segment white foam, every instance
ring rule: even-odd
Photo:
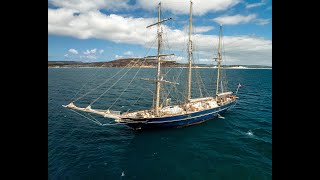
[[[121,175],[122,177],[125,176],[124,171],[123,171]]]
[[[249,130],[246,134],[250,136],[253,136],[253,134],[251,130]]]

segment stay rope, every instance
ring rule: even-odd
[[[106,84],[106,83],[117,75],[130,65],[132,61],[129,63],[123,68],[111,77],[107,79],[102,83],[95,88],[92,89],[83,95],[74,100],[73,102],[75,102],[81,99],[89,94],[95,90],[99,88],[103,85]]]
[[[113,106],[120,98],[123,94],[129,87],[137,75],[141,69],[142,66],[146,60],[147,59],[145,59],[142,64],[141,64],[139,68],[131,80],[127,86],[121,93],[118,97],[111,105],[108,109],[111,109]]]
[[[138,61],[136,61],[136,62],[132,60],[131,62],[130,60],[130,63],[129,63],[124,67],[121,69],[115,74],[109,78],[107,79],[102,83],[89,91],[76,99],[73,101],[71,102],[75,102],[81,99],[91,93],[99,88],[108,82],[115,77],[121,72],[125,69],[131,66],[132,66],[130,69],[130,71],[132,67],[138,63]],[[151,47],[152,47],[155,42],[156,41],[153,41]],[[147,53],[149,52],[151,48],[149,48],[147,52]],[[137,60],[143,59],[144,58],[141,58]],[[132,63],[135,62],[133,65],[131,63]],[[92,104],[91,102],[90,106]],[[128,71],[125,73],[126,74]]]

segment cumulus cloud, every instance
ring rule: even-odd
[[[225,25],[232,25],[248,23],[256,19],[256,14],[251,14],[246,16],[237,14],[238,15],[228,16],[223,16],[215,18],[212,20],[220,24]]]
[[[213,12],[226,10],[231,7],[232,7],[240,2],[240,0],[214,0],[216,1],[208,0],[203,0],[199,1],[194,1],[193,4],[193,14],[196,15],[203,15],[209,12]],[[161,3],[164,10],[168,10],[175,14],[189,14],[189,8],[190,4],[189,1],[183,0],[161,0]],[[147,0],[137,0],[137,5],[142,8],[148,10],[154,10],[158,5],[159,1]]]
[[[227,63],[234,64],[261,65],[272,65],[272,42],[273,41],[262,38],[247,36],[241,36],[237,37],[225,37],[223,42],[226,56],[225,59]]]
[[[92,54],[95,54],[97,51],[97,49],[96,48],[89,50],[87,48],[87,50],[82,53],[86,55]]]
[[[127,51],[123,53],[124,55],[131,56],[133,55],[133,52],[131,51]]]
[[[130,9],[141,8],[147,10],[155,10],[159,2],[160,1],[148,0],[136,0],[136,4],[132,5],[129,5],[129,0],[49,0],[49,3],[57,7],[68,9],[78,12],[87,12],[102,9],[107,9],[111,11],[116,11],[120,9],[127,9],[132,8]],[[199,1],[193,1],[193,15],[203,15],[209,12],[214,12],[226,10],[231,7],[232,7],[241,2],[241,0],[214,0],[216,1],[208,0],[203,0]],[[189,1],[183,0],[161,0],[162,6],[164,11],[170,11],[175,14],[188,14],[190,5]]]
[[[261,6],[266,4],[266,1],[265,3],[266,0],[262,0],[261,2],[257,3],[250,4],[246,4],[246,8],[248,9]]]
[[[211,30],[216,29],[212,26],[195,26],[194,29],[194,33],[202,33],[207,32]]]
[[[114,14],[106,15],[97,10],[92,10],[80,13],[76,13],[80,10],[63,5],[64,7],[56,9],[48,9],[48,34],[50,34],[74,37],[80,39],[88,39],[92,38],[101,39],[117,43],[121,43],[139,45],[146,47],[150,47],[155,40],[156,36],[156,28],[147,28],[145,27],[157,21],[155,18],[136,18],[128,16],[123,16]],[[226,50],[227,59],[232,63],[243,64],[256,64],[271,65],[271,61],[272,41],[258,37],[244,36],[224,36],[224,46]],[[199,61],[206,61],[214,56],[214,52],[213,47],[216,47],[218,37],[215,35],[193,34],[194,47],[201,56]],[[177,29],[173,29],[163,24],[163,30],[165,31],[166,39],[173,50],[177,50],[186,49],[186,44],[188,36],[187,32]],[[243,23],[256,20],[256,14],[245,16],[237,15],[228,19],[217,19],[228,24]],[[88,49],[82,52],[80,58],[96,59],[104,50],[92,49]],[[193,29],[198,33],[206,32],[213,29],[208,26],[200,26]],[[186,61],[186,57],[179,56],[175,58],[181,62]],[[116,59],[124,57],[121,55],[115,55]],[[264,24],[262,20],[255,22],[257,23]],[[194,2],[194,8],[196,4],[202,2]],[[224,4],[224,1],[216,1]],[[137,0],[138,3],[144,0]],[[151,1],[147,3],[154,3]],[[227,0],[226,2],[232,2]],[[211,2],[214,4],[217,2]],[[179,9],[185,9],[181,7]]]
[[[270,23],[271,19],[258,19],[254,22],[256,22],[256,24],[261,25],[265,25]]]
[[[257,18],[256,14],[251,14],[246,16],[237,14],[239,15],[227,16],[223,16],[215,18],[212,20],[223,25],[232,25],[241,24],[250,23],[250,22],[254,23],[258,25],[265,25],[269,23],[270,23],[271,19],[257,19],[256,16]]]
[[[78,54],[78,51],[75,49],[69,49],[68,52],[72,54]]]
[[[174,56],[170,57],[170,59],[176,61],[178,63],[187,63],[187,58],[182,56]]]
[[[81,59],[96,59],[100,56],[98,55],[101,54],[105,51],[101,49],[99,50],[96,48],[92,49],[87,49],[81,53],[83,54],[79,56]]]
[[[222,40],[223,48],[223,54],[227,64],[247,64],[272,65],[272,56],[271,58],[272,50],[272,41],[262,38],[250,36],[224,36]],[[216,56],[217,45],[218,41],[218,35],[206,35],[196,34],[193,41],[196,51],[200,56],[197,63],[213,63],[212,58]]]
[[[130,0],[49,0],[49,2],[55,6],[69,9],[80,12],[85,12],[93,10],[102,9],[116,9],[127,8],[129,7],[128,2]]]
[[[60,8],[62,9],[48,9],[48,33],[51,34],[70,36],[81,39],[95,38],[102,39],[107,39],[115,42],[128,43],[136,43],[143,44],[147,41],[145,40],[141,41],[142,37],[146,39],[146,32],[151,31],[156,32],[156,28],[146,29],[146,26],[156,21],[155,18],[136,18],[130,17],[126,18],[118,15],[113,14],[109,15],[105,15],[98,11],[93,11],[86,13],[78,15],[73,15],[74,11],[67,9]]]
[[[83,59],[97,59],[97,56],[95,55],[81,55],[80,58]]]
[[[115,55],[115,59],[119,59],[123,57],[124,56],[119,55]]]

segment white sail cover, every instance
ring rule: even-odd
[[[223,92],[225,93],[221,93],[217,94],[218,97],[223,96],[230,95],[234,93],[232,92]]]
[[[169,106],[167,107],[166,107],[160,110],[160,112],[168,115],[174,114],[178,114],[182,112],[183,110],[181,107],[177,106]]]
[[[88,107],[84,108],[82,108],[75,106],[73,102],[72,102],[67,105],[63,105],[63,107],[66,107],[72,109],[81,111],[86,112],[92,113],[104,116],[105,117],[115,119],[119,119],[120,117],[120,112],[118,111],[102,110],[95,109],[91,109],[91,108],[90,104]]]

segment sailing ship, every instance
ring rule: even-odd
[[[220,28],[217,57],[213,59],[217,62],[217,75],[215,96],[192,98],[191,94],[192,78],[192,56],[193,51],[192,38],[192,3],[190,0],[189,34],[188,32],[188,68],[186,97],[184,101],[178,104],[164,106],[160,104],[161,90],[163,84],[172,84],[177,85],[178,83],[165,80],[161,74],[161,64],[166,61],[162,57],[175,55],[173,54],[161,54],[162,31],[161,24],[166,21],[170,20],[173,18],[161,19],[161,1],[158,6],[158,21],[146,27],[149,28],[153,26],[157,26],[157,32],[158,52],[156,56],[149,56],[145,58],[156,58],[157,62],[157,71],[155,80],[149,79],[143,79],[155,83],[155,99],[152,108],[148,109],[122,113],[119,111],[96,109],[92,109],[90,105],[84,108],[76,106],[73,101],[66,105],[62,106],[75,111],[80,111],[94,114],[113,119],[114,124],[124,124],[136,130],[156,128],[173,127],[183,127],[201,123],[216,118],[224,118],[220,116],[236,104],[238,98],[237,94],[240,83],[235,94],[233,92],[229,91],[224,92],[222,87],[219,88],[221,69],[222,56],[221,49],[222,27],[220,24]],[[101,125],[105,125],[100,123],[99,123]]]

